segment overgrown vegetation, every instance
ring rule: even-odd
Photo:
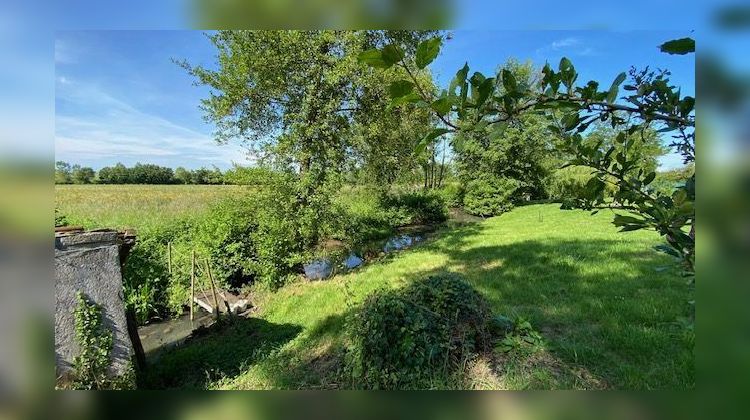
[[[300,274],[302,263],[313,258],[321,238],[338,239],[350,247],[389,237],[397,226],[438,223],[446,220],[447,210],[443,201],[437,193],[410,190],[386,192],[364,188],[349,189],[332,195],[332,205],[314,219],[298,199],[297,184],[291,180],[283,181],[276,174],[272,186],[259,185],[251,189],[239,187],[122,186],[58,187],[58,205],[70,215],[71,223],[91,227],[136,228],[138,245],[131,250],[124,271],[125,297],[128,305],[134,309],[139,324],[155,317],[164,318],[181,313],[188,301],[191,271],[191,254],[194,250],[198,258],[197,276],[202,279],[206,276],[204,259],[208,261],[219,286],[233,288],[249,283],[261,288],[276,289],[288,283]],[[168,273],[167,244],[172,246],[172,275]]]
[[[460,274],[488,303],[492,313],[510,317],[501,323],[494,337],[503,337],[508,332],[522,340],[529,335],[521,328],[513,332],[520,319],[528,321],[543,341],[535,344],[521,344],[506,352],[493,339],[491,355],[472,360],[461,373],[431,382],[433,388],[510,389],[693,389],[695,384],[693,333],[674,320],[688,315],[693,292],[666,255],[651,249],[661,241],[655,232],[637,231],[621,234],[610,224],[611,217],[603,212],[593,216],[582,210],[560,211],[558,204],[519,206],[503,216],[445,231],[436,238],[413,249],[323,282],[292,283],[274,292],[262,292],[253,299],[259,309],[248,322],[224,333],[203,335],[159,358],[158,378],[152,386],[240,389],[303,389],[350,388],[351,374],[344,369],[348,343],[347,321],[376,290],[402,290],[418,279],[450,273]]]
[[[135,376],[130,366],[130,373],[122,375],[114,375],[110,372],[111,360],[111,355],[113,348],[113,333],[103,323],[101,307],[87,298],[81,291],[77,293],[77,304],[74,310],[75,328],[75,338],[79,347],[80,354],[74,358],[72,375],[70,383],[63,385],[78,389],[94,390],[109,389],[126,389],[135,387]]]
[[[233,183],[245,185],[175,211],[146,217],[143,204],[133,200],[131,216],[116,204],[111,219],[74,210],[79,203],[58,204],[71,222],[94,227],[137,227],[139,237],[125,269],[125,296],[141,322],[180,313],[188,298],[191,253],[197,252],[199,278],[210,266],[223,288],[251,284],[264,300],[261,340],[272,344],[245,348],[242,336],[255,334],[240,321],[216,327],[216,333],[166,355],[163,377],[150,378],[155,386],[295,387],[348,385],[366,388],[504,388],[569,387],[579,388],[693,386],[692,341],[673,321],[685,315],[689,290],[652,250],[657,237],[641,231],[618,237],[596,212],[606,209],[622,231],[655,230],[667,241],[666,252],[679,258],[688,274],[693,274],[694,236],[694,169],[676,174],[657,174],[657,157],[665,152],[660,132],[675,136],[670,148],[694,162],[694,101],[669,84],[669,72],[630,69],[602,91],[595,80],[579,86],[574,65],[565,57],[554,70],[549,64],[540,69],[510,59],[491,77],[461,67],[447,89],[438,89],[427,66],[438,56],[442,40],[431,31],[216,31],[207,36],[216,48],[216,66],[177,63],[211,92],[201,103],[206,119],[214,125],[218,142],[239,141],[260,157],[260,166],[227,171],[177,170],[150,165],[103,167],[98,183]],[[473,215],[503,217],[453,232],[409,255],[363,269],[356,282],[349,275],[315,285],[294,282],[304,263],[325,253],[329,243],[346,248],[391,235],[400,226],[441,223],[447,216],[447,206],[461,207]],[[544,198],[562,202],[564,208],[591,209],[593,218],[584,220],[579,211],[561,212],[546,206],[514,207]],[[60,162],[60,181],[94,183],[93,175]],[[490,355],[488,331],[506,331]],[[204,369],[205,379],[192,371],[182,378],[181,367]],[[491,316],[490,311],[512,315],[516,322]],[[167,245],[172,251],[172,273],[167,272]],[[475,370],[484,370],[488,383],[478,379]],[[621,85],[630,94],[618,99]],[[461,272],[467,281],[446,273]],[[217,353],[207,357],[203,345]]]
[[[487,302],[467,282],[455,275],[442,275],[414,281],[403,289],[381,291],[369,295],[359,311],[350,318],[351,324],[348,333],[351,338],[351,346],[349,350],[347,372],[351,374],[353,386],[375,389],[419,389],[430,388],[435,381],[445,380],[464,368],[466,363],[489,345],[490,338],[487,329],[490,315]]]

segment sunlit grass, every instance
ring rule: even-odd
[[[255,303],[261,308],[255,316],[265,321],[262,334],[256,334],[247,340],[268,340],[274,347],[250,355],[238,348],[235,357],[208,358],[202,349],[225,341],[221,335],[202,337],[191,345],[164,356],[156,370],[170,376],[170,385],[229,388],[340,388],[341,349],[345,342],[342,331],[348,315],[366,296],[379,288],[401,287],[418,278],[445,270],[465,276],[489,301],[495,314],[526,317],[544,338],[547,350],[529,357],[492,357],[476,361],[468,370],[470,382],[435,384],[437,388],[461,386],[513,389],[602,388],[625,389],[682,389],[694,387],[694,366],[692,340],[675,321],[688,313],[692,293],[670,258],[652,249],[661,239],[653,232],[618,233],[611,223],[611,214],[590,215],[582,211],[560,211],[558,204],[527,206],[474,225],[443,230],[434,241],[366,266],[361,270],[321,282],[301,282],[258,297]],[[232,346],[251,345],[241,340],[231,340]],[[182,379],[179,372],[194,372]]]

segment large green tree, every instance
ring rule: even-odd
[[[429,36],[431,32],[403,31],[221,31],[207,35],[217,50],[216,67],[195,66],[183,61],[179,63],[201,84],[210,87],[210,95],[201,102],[206,118],[216,126],[215,138],[220,142],[240,141],[261,157],[261,162],[295,175],[300,219],[310,241],[316,241],[318,225],[325,219],[331,189],[337,184],[340,174],[354,166],[370,168],[381,177],[389,168],[377,168],[375,163],[386,155],[402,160],[403,148],[396,143],[408,138],[413,145],[416,141],[411,132],[418,129],[403,122],[418,114],[405,111],[382,122],[379,128],[372,126],[372,115],[382,116],[390,95],[408,87],[390,82],[407,76],[402,70],[394,69],[384,73],[374,71],[358,62],[358,56],[367,49],[381,47],[393,42],[403,46],[396,53],[414,51],[420,40]],[[425,81],[427,70],[413,76]],[[422,113],[424,122],[428,121],[426,113]],[[385,147],[376,149],[377,141]]]

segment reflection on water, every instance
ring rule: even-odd
[[[321,258],[314,260],[303,266],[305,277],[309,280],[319,280],[327,278],[334,274],[334,268],[339,267],[343,270],[350,270],[363,265],[366,261],[391,252],[408,248],[425,239],[424,234],[402,233],[382,241],[376,241],[362,245],[355,251],[348,254],[346,258],[340,257],[338,259],[332,258]]]
[[[355,254],[350,254],[344,262],[344,267],[348,269],[352,269],[357,267],[363,264],[364,260]]]
[[[145,353],[148,355],[160,349],[178,345],[191,335],[194,329],[204,326],[211,325],[214,321],[214,316],[204,311],[196,310],[194,322],[190,321],[189,313],[185,313],[177,318],[145,325],[138,328],[138,333]]]
[[[329,277],[332,273],[333,269],[333,265],[329,259],[318,259],[320,260],[315,260],[303,266],[305,277],[311,280],[318,280],[323,279]]]
[[[390,252],[407,248],[420,241],[424,238],[418,235],[416,236],[406,235],[408,234],[403,234],[391,238],[387,241],[383,247],[383,251],[387,253]]]

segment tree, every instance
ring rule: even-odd
[[[187,170],[183,167],[177,167],[174,172],[174,178],[178,183],[185,184],[192,184],[192,176],[191,172]]]
[[[358,62],[357,57],[365,49],[384,45],[389,39],[397,39],[407,50],[416,48],[417,43],[428,33],[409,31],[384,32],[380,31],[220,31],[207,36],[217,49],[217,69],[193,66],[185,61],[178,63],[195,77],[197,83],[211,88],[210,96],[201,102],[206,118],[215,124],[217,141],[226,142],[238,139],[261,156],[262,160],[275,168],[296,174],[299,217],[307,241],[312,244],[318,240],[320,220],[325,220],[330,204],[329,190],[336,184],[350,161],[354,144],[353,128],[355,117],[365,111],[370,92],[366,76],[373,72]]]
[[[121,163],[117,163],[114,167],[105,167],[100,170],[98,175],[100,183],[107,184],[124,184],[133,183],[131,170]]]
[[[72,182],[71,175],[71,167],[69,163],[62,161],[57,161],[55,164],[55,184],[68,184]]]
[[[405,52],[396,45],[371,50],[360,55],[360,60],[374,67],[387,68],[395,66],[402,67],[409,77],[402,83],[412,85],[415,96],[402,90],[391,92],[393,104],[415,103],[431,108],[442,124],[422,139],[425,144],[448,132],[472,132],[492,126],[500,132],[519,123],[524,116],[533,113],[546,116],[551,122],[550,129],[562,137],[570,159],[568,164],[589,167],[595,176],[587,183],[585,206],[595,212],[603,208],[625,211],[616,213],[613,223],[626,231],[649,228],[660,233],[669,244],[662,250],[680,258],[687,273],[694,274],[695,176],[670,195],[653,194],[647,187],[655,179],[656,173],[644,171],[638,160],[628,153],[634,143],[634,135],[648,129],[655,129],[662,133],[672,133],[673,142],[668,146],[681,154],[686,163],[695,161],[695,98],[681,94],[669,81],[669,72],[633,68],[627,73],[620,73],[609,86],[600,90],[598,81],[590,81],[582,86],[577,84],[578,73],[569,58],[563,58],[555,71],[549,63],[544,66],[539,86],[529,86],[507,69],[490,78],[476,71],[470,78],[468,64],[459,70],[448,88],[438,96],[421,88],[413,70],[428,66],[439,53],[440,38],[421,42],[411,60],[403,60]],[[583,140],[589,125],[606,122],[619,131],[614,144],[603,149],[599,143],[592,145]],[[663,44],[661,50],[674,54],[694,53],[694,41],[688,38]],[[607,182],[617,189],[610,201],[604,193]],[[628,80],[623,89],[631,93],[619,99],[620,88]],[[683,232],[690,225],[690,234]]]
[[[131,169],[132,179],[132,183],[147,184],[170,184],[174,182],[173,173],[172,169],[153,164],[144,164],[138,163]]]
[[[89,184],[93,183],[96,175],[95,171],[89,167],[82,167],[79,165],[75,165],[72,167],[71,176],[72,182],[76,184]]]

